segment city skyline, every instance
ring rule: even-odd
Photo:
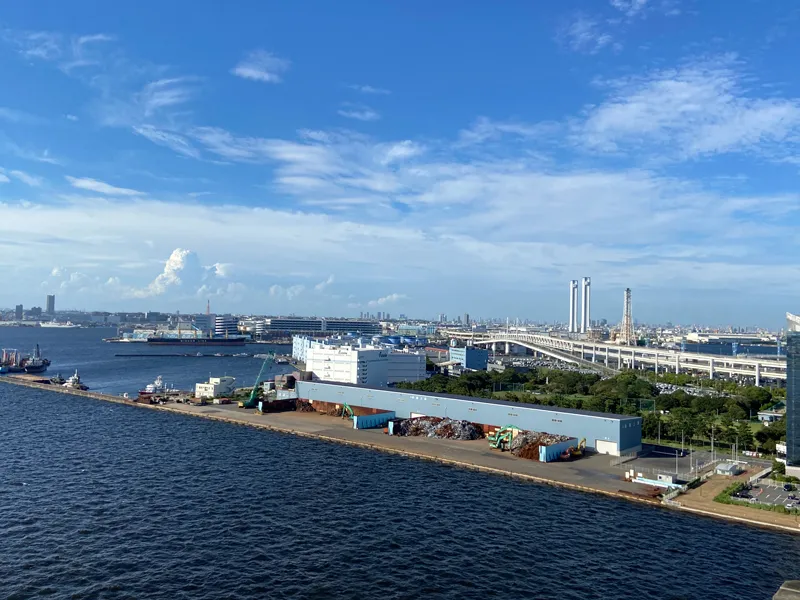
[[[774,4],[752,3],[733,11],[678,1],[613,1],[537,6],[519,2],[445,10],[414,1],[401,7],[365,2],[304,10],[302,3],[268,7],[250,1],[221,16],[212,2],[122,5],[103,15],[87,2],[74,2],[68,14],[6,6],[0,23],[0,224],[0,277],[14,285],[0,286],[0,305],[44,305],[45,294],[57,294],[60,307],[201,312],[208,298],[223,313],[356,315],[362,311],[415,315],[493,314],[565,322],[570,318],[564,290],[569,280],[591,276],[592,318],[620,322],[622,290],[632,288],[636,321],[779,326],[786,310],[798,312],[800,270],[798,266],[800,90],[790,57],[800,51],[800,41],[788,34],[797,13]],[[194,14],[191,28],[183,27],[187,9]]]

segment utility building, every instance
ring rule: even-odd
[[[449,361],[460,364],[464,369],[477,370],[486,370],[488,363],[488,350],[480,348],[468,346],[469,347],[451,347],[449,350]]]
[[[346,403],[350,406],[394,411],[398,418],[409,418],[419,416],[447,417],[458,420],[464,420],[482,425],[485,429],[513,425],[527,430],[564,435],[580,439],[585,437],[587,447],[595,452],[617,456],[639,452],[641,448],[641,418],[628,416],[472,397],[331,383],[298,381],[296,385],[297,396],[301,399],[310,401],[321,411],[328,405],[341,405]]]

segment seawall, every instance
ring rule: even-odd
[[[293,435],[435,462],[450,466],[588,493],[599,494],[609,497],[736,522],[799,534],[800,529],[757,520],[681,506],[677,503],[663,504],[658,500],[634,493],[575,482],[563,470],[499,453],[490,453],[461,450],[470,442],[455,442],[445,445],[441,440],[398,438],[382,435],[369,435],[368,430],[354,430],[332,417],[318,417],[340,425],[322,430],[316,425],[308,427],[308,412],[303,416],[299,413],[284,413],[262,416],[249,412],[218,411],[219,406],[199,407],[184,404],[162,405],[140,404],[116,395],[58,387],[12,376],[0,377],[0,382],[61,394],[79,396],[130,406],[203,418],[238,425],[243,425]],[[525,472],[533,469],[546,470],[548,475]],[[277,417],[284,422],[266,421],[269,417]],[[202,412],[203,407],[214,412]]]

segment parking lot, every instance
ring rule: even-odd
[[[796,510],[800,510],[800,507],[795,500],[790,500],[788,496],[793,495],[800,499],[800,492],[796,488],[792,491],[784,491],[782,483],[773,482],[778,485],[770,485],[763,480],[760,485],[754,487],[748,492],[751,497],[760,503],[785,506],[788,504],[794,504]]]

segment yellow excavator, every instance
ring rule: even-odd
[[[566,449],[561,455],[561,460],[574,460],[580,458],[584,455],[584,451],[586,446],[586,439],[584,438],[580,440],[577,446],[572,446]]]

